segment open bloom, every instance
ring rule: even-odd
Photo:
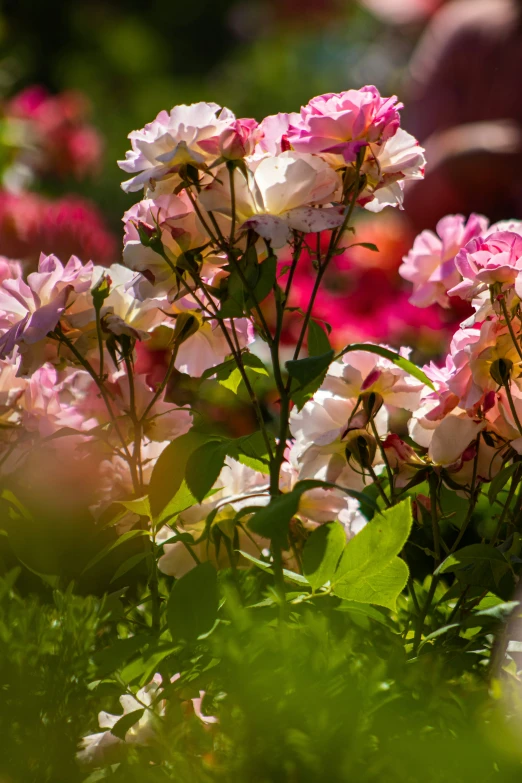
[[[216,151],[208,152],[203,142],[219,139],[224,132],[234,129],[235,115],[228,109],[213,103],[200,102],[189,105],[175,106],[170,112],[160,111],[155,120],[147,124],[143,129],[131,132],[128,137],[131,141],[132,149],[127,152],[125,160],[117,161],[120,168],[133,176],[121,185],[126,192],[138,191],[145,186],[154,188],[155,182],[172,177],[182,164],[200,165],[211,161]]]
[[[365,188],[358,198],[358,204],[372,212],[379,212],[387,206],[403,208],[405,184],[409,181],[423,179],[426,162],[423,149],[415,138],[401,128],[379,148],[369,144],[364,162],[361,167],[361,172],[366,175],[366,184]]]
[[[271,155],[277,155],[282,152],[290,150],[290,143],[288,139],[289,129],[291,125],[295,125],[299,120],[299,113],[281,113],[274,115],[270,115],[264,118],[258,127],[259,133],[259,138],[255,149],[254,154],[261,157],[267,153]]]
[[[242,172],[236,169],[234,175],[236,216],[241,227],[252,228],[275,248],[280,248],[290,239],[292,229],[307,232],[317,232],[333,228],[342,224],[344,217],[342,208],[316,208],[333,200],[341,185],[340,177],[324,160],[312,155],[288,151],[275,156],[267,156],[258,161],[251,161],[247,180]],[[229,177],[220,182],[216,180],[201,192],[201,202],[206,209],[227,215],[231,215],[232,205]]]
[[[0,358],[4,359],[12,354],[17,345],[22,356],[19,371],[21,375],[29,374],[45,362],[44,346],[48,333],[54,330],[68,306],[81,294],[90,289],[92,280],[92,262],[84,265],[73,255],[65,266],[54,256],[41,255],[37,272],[30,273],[26,282],[21,278],[5,279],[0,286],[0,325],[4,324],[4,332],[0,339]]]
[[[216,492],[200,504],[196,504],[179,515],[179,519],[184,531],[191,533],[195,541],[199,539],[205,530],[205,519],[212,510],[218,510],[212,525],[217,527],[222,535],[227,536],[233,545],[234,536],[238,536],[234,548],[259,557],[265,542],[257,542],[240,527],[236,527],[233,521],[237,512],[244,508],[267,505],[270,499],[267,476],[227,456],[223,468],[214,486]],[[182,542],[164,543],[164,553],[157,563],[162,572],[178,578],[195,566],[195,560]],[[229,554],[226,545],[215,546],[211,529],[211,537],[192,546],[193,551],[200,560],[210,560],[222,567],[230,566]],[[173,536],[173,531],[165,526],[160,533],[158,543],[164,542]]]
[[[288,140],[295,150],[303,152],[341,154],[346,164],[355,161],[358,151],[369,143],[379,144],[390,138],[396,133],[400,121],[398,111],[402,107],[395,96],[388,98],[381,97],[379,91],[374,86],[366,86],[358,90],[349,90],[338,94],[330,93],[313,98],[306,106],[302,107],[299,118],[291,127],[288,134]]]
[[[456,295],[464,299],[471,299],[484,291],[491,285],[498,283],[501,287],[513,285],[522,270],[522,236],[513,232],[496,232],[484,238],[478,237],[472,239],[459,252],[455,258],[455,265],[463,280],[448,291],[450,295]]]
[[[388,359],[376,355],[367,351],[362,350],[345,353],[341,360],[332,363],[329,368],[322,387],[331,391],[337,395],[357,400],[361,394],[367,396],[374,394],[378,399],[378,403],[393,408],[403,408],[407,410],[415,410],[418,404],[423,385],[412,376],[405,372]],[[402,348],[401,353],[406,359],[410,353],[409,349]]]
[[[120,758],[120,751],[124,749],[125,743],[142,746],[153,745],[158,736],[158,719],[165,714],[165,701],[157,698],[160,692],[160,684],[155,679],[139,690],[135,697],[130,694],[121,695],[119,700],[124,712],[120,716],[102,711],[98,715],[98,723],[103,732],[84,737],[81,742],[81,749],[77,756],[79,762],[86,765],[94,765],[98,766],[112,763]],[[138,710],[143,710],[143,714],[139,719],[127,732],[123,741],[114,735],[110,731],[122,717]]]
[[[299,468],[299,479],[315,479],[333,482],[344,488],[359,489],[364,488],[364,478],[360,469],[356,469],[349,461],[346,454],[346,440],[351,429],[365,425],[366,418],[363,412],[355,413],[356,401],[352,398],[337,396],[327,389],[320,389],[301,411],[293,410],[290,421],[290,430],[295,440],[291,452],[291,461]]]
[[[409,302],[419,307],[426,307],[435,302],[444,307],[449,307],[448,290],[459,283],[460,277],[454,262],[456,253],[473,238],[487,231],[488,220],[480,215],[472,214],[467,221],[462,215],[449,215],[441,219],[437,224],[435,233],[428,230],[421,232],[416,238],[412,248],[404,258],[398,274],[413,284],[413,293]]]
[[[126,266],[135,271],[142,273],[151,284],[156,285],[169,279],[171,287],[176,281],[173,269],[181,255],[188,250],[204,245],[208,241],[198,220],[188,197],[184,192],[179,195],[169,194],[158,196],[154,199],[144,199],[126,211],[123,217],[124,227],[124,236],[123,259]],[[139,231],[140,227],[149,237],[159,230],[163,250],[169,261],[151,247],[144,245],[141,241]]]
[[[237,160],[253,153],[257,141],[260,135],[258,122],[254,119],[248,118],[240,118],[232,121],[230,125],[223,128],[217,136],[199,142],[199,146],[208,153],[218,158],[229,160]]]

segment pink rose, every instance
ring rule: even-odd
[[[398,111],[402,107],[395,96],[383,99],[376,87],[366,86],[358,90],[350,90],[336,94],[331,93],[314,98],[301,109],[299,121],[290,127],[287,138],[296,151],[319,153],[323,152],[341,154],[347,164],[355,161],[358,151],[370,143],[381,144],[396,133],[400,123]]]

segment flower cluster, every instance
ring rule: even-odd
[[[299,494],[287,562],[294,562],[308,528],[339,518],[349,538],[365,523],[356,502],[345,490],[362,484],[351,461],[339,469],[337,456],[346,457],[347,430],[363,429],[373,417],[362,420],[355,399],[373,388],[365,358],[354,354],[352,365],[333,364],[325,381],[336,402],[325,401],[322,417],[333,416],[317,450],[311,444],[322,425],[307,405],[292,422],[293,447],[281,411],[281,428],[276,437],[266,429],[252,375],[268,372],[253,351],[264,340],[271,352],[275,382],[285,407],[290,405],[289,392],[275,359],[291,308],[292,282],[301,253],[320,278],[350,240],[349,223],[357,205],[376,212],[388,204],[401,207],[404,183],[423,174],[424,153],[415,140],[400,128],[397,98],[383,98],[373,86],[315,98],[297,114],[278,114],[258,121],[237,118],[230,110],[208,103],[178,106],[129,136],[132,148],[119,165],[131,176],[122,186],[128,193],[144,189],[144,197],[124,214],[123,264],[108,265],[110,254],[86,243],[77,255],[42,253],[37,265],[22,241],[6,249],[6,255],[22,257],[23,264],[4,258],[0,267],[0,347],[2,407],[1,472],[18,481],[41,459],[67,476],[89,473],[93,480],[87,503],[96,517],[109,513],[115,503],[143,497],[164,448],[192,428],[193,412],[177,404],[173,383],[177,372],[202,380],[214,376],[233,391],[240,384],[251,401],[264,437],[263,472],[250,466],[249,455],[235,449],[225,459],[207,498],[189,503],[154,533],[161,571],[178,577],[199,559],[220,560],[238,550],[258,557],[271,543],[262,536],[245,536],[238,522],[269,503],[275,492],[291,493],[303,478],[317,475],[338,486],[315,485]],[[76,147],[80,107],[64,102],[64,122],[49,132],[47,97],[33,90],[12,103],[10,114],[33,123],[43,146],[57,139],[65,152]],[[420,392],[397,372],[387,367],[375,387],[395,404]],[[163,362],[153,373],[143,356],[149,344]],[[298,359],[312,312],[305,314],[295,345]],[[117,522],[119,531],[131,528],[140,517],[131,510]],[[268,326],[264,299],[277,310],[276,325]],[[293,272],[282,276],[278,258],[292,258]],[[192,542],[192,554],[181,541],[172,541],[181,529]],[[319,251],[314,258],[309,240],[317,235]],[[6,221],[17,210],[5,201]],[[378,414],[376,427],[383,432],[383,414]],[[33,198],[34,212],[42,209],[37,197]]]

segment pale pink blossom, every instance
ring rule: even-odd
[[[255,155],[262,156],[267,153],[271,155],[276,155],[291,149],[288,137],[289,129],[290,125],[296,125],[300,118],[299,113],[280,113],[265,117],[259,125],[260,137],[255,150]]]
[[[207,153],[217,158],[221,158],[227,160],[237,160],[252,154],[254,151],[256,143],[260,135],[259,126],[255,119],[247,118],[233,120],[229,127],[225,127],[218,135],[208,139],[199,141],[199,146]]]
[[[231,351],[229,344],[224,335],[223,330],[217,320],[206,320],[198,319],[200,322],[197,331],[181,344],[178,349],[175,365],[178,370],[193,377],[200,377],[205,371],[223,362],[226,357],[230,355]],[[249,320],[245,318],[234,319],[234,325],[239,345],[242,349],[254,341],[253,328]],[[227,323],[224,328],[230,333],[230,327]]]
[[[337,520],[343,525],[348,539],[360,531],[367,521],[361,512],[360,506],[357,500],[338,489],[317,487],[302,493],[299,499],[297,515],[302,519],[306,526],[314,528],[318,525]],[[291,447],[286,450],[286,459],[282,466],[280,482],[280,487],[283,492],[291,491],[300,477],[300,468],[298,458],[298,448]]]
[[[200,504],[195,504],[180,513],[178,520],[179,527],[184,531],[191,533],[196,542],[204,533],[207,515],[213,510],[218,510],[214,523],[220,526],[223,533],[231,538],[235,531],[238,536],[238,544],[235,548],[257,557],[266,543],[261,540],[257,543],[241,529],[231,525],[236,513],[244,508],[267,505],[270,499],[268,477],[230,457],[226,457],[224,466],[214,486],[217,491]],[[158,566],[162,572],[178,578],[195,566],[195,560],[182,542],[164,543],[175,534],[172,529],[166,526],[160,532],[157,541],[164,544],[164,553],[158,561]],[[227,549],[223,544],[218,550],[210,540],[204,540],[191,547],[200,560],[210,560],[220,567],[226,567],[230,565]],[[248,561],[240,560],[240,565],[246,565]]]
[[[395,134],[379,148],[369,144],[365,159],[361,167],[361,171],[366,177],[366,185],[358,199],[358,204],[371,212],[380,212],[387,206],[398,207],[402,210],[404,198],[404,189],[408,181],[423,179],[426,162],[423,149],[415,138],[399,127]]]
[[[446,292],[460,281],[460,275],[456,269],[454,261],[456,253],[471,239],[486,232],[488,220],[480,215],[472,214],[467,221],[462,215],[449,215],[441,219],[437,224],[435,232],[425,230],[416,237],[412,248],[404,258],[398,274],[413,284],[413,293],[409,301],[418,307],[426,307],[434,303],[447,307],[451,306]]]
[[[497,282],[501,288],[512,286],[515,282],[522,269],[522,236],[512,232],[497,232],[484,238],[478,237],[472,239],[459,252],[455,258],[455,266],[463,280],[448,291],[449,295],[456,295],[464,299],[472,299]]]
[[[22,267],[19,261],[7,258],[4,256],[0,256],[0,283],[8,279],[14,279],[22,277]]]
[[[199,102],[189,105],[177,105],[169,112],[161,111],[154,120],[146,125],[143,129],[131,132],[128,137],[131,141],[131,149],[126,154],[126,159],[118,162],[119,167],[133,176],[121,185],[126,192],[139,191],[143,186],[154,188],[156,182],[173,176],[183,164],[201,165],[212,161],[213,153],[209,154],[201,143],[218,138],[226,131],[233,128],[236,118],[231,111],[214,103]]]
[[[165,699],[157,699],[161,689],[158,681],[154,680],[138,691],[135,697],[130,694],[121,695],[119,700],[123,710],[123,714],[113,714],[102,711],[98,715],[98,722],[101,729],[106,731],[83,737],[77,758],[80,763],[87,766],[105,766],[121,759],[121,754],[125,749],[125,744],[141,746],[152,746],[159,737],[159,719],[165,715]],[[143,713],[139,720],[127,731],[123,740],[112,734],[111,730],[123,716],[144,708]]]
[[[303,152],[320,153],[341,154],[346,164],[355,161],[360,150],[370,143],[380,144],[394,136],[398,129],[400,121],[398,111],[402,106],[395,97],[383,98],[374,86],[366,86],[358,90],[349,90],[338,94],[330,93],[313,98],[308,104],[301,109],[299,120],[292,125],[288,133],[288,140],[295,150]]]
[[[89,290],[92,282],[92,262],[84,265],[74,255],[65,266],[54,256],[46,256],[42,254],[37,272],[30,273],[26,282],[21,278],[5,279],[0,286],[0,311],[4,325],[4,332],[0,340],[0,358],[3,359],[12,354],[17,345],[23,357],[18,371],[22,375],[30,374],[45,362],[45,343],[48,333],[55,329],[68,306],[72,304],[77,296]]]
[[[315,479],[333,482],[344,488],[361,490],[364,486],[364,479],[360,469],[356,470],[346,457],[346,437],[350,430],[364,425],[367,420],[362,410],[355,414],[356,399],[338,396],[327,389],[320,389],[309,402],[305,404],[301,411],[293,408],[290,419],[290,431],[295,440],[291,450],[292,462],[299,468],[299,479]],[[383,430],[383,415],[381,411],[377,415],[379,428]]]
[[[167,290],[175,285],[177,279],[174,270],[180,256],[186,251],[207,245],[208,239],[198,219],[188,196],[183,191],[180,195],[168,194],[142,200],[126,211],[123,217],[124,227],[124,237],[123,260],[127,267],[144,275],[149,283],[156,286],[160,283]],[[167,260],[150,246],[142,244],[138,230],[138,226],[150,236],[158,231]]]
[[[340,188],[341,183],[339,175],[324,161],[313,155],[294,152],[284,152],[275,156],[267,156],[257,161],[252,161],[247,180],[242,172],[236,168],[234,175],[236,215],[240,228],[252,228],[275,248],[283,247],[291,236],[291,231],[317,232],[340,226],[344,219],[344,210],[336,207],[318,208],[334,199]],[[202,204],[208,210],[230,216],[232,207],[229,177],[220,181],[216,180],[202,191],[200,198]]]
[[[368,351],[360,350],[345,353],[341,360],[332,363],[329,368],[322,388],[326,389],[339,396],[356,399],[363,394],[369,395],[373,392],[381,398],[381,402],[388,408],[402,408],[408,410],[415,410],[419,402],[421,393],[424,387],[418,380],[397,366],[391,361]],[[401,355],[405,358],[409,357],[410,349],[402,348]]]
[[[108,268],[94,267],[93,274],[93,289],[105,278],[110,291],[100,307],[100,316],[102,336],[104,340],[112,336],[126,336],[134,340],[147,340],[153,330],[167,320],[163,311],[168,305],[167,297],[157,298],[153,295],[143,300],[136,298],[133,290],[137,275],[120,264],[114,264]],[[90,290],[77,298],[67,311],[67,323],[80,334],[74,342],[78,351],[96,366],[99,359],[99,351],[96,322],[96,311]]]
[[[448,371],[446,382],[448,390],[456,396],[462,409],[471,410],[483,402],[485,395],[496,390],[500,383],[492,377],[491,371],[495,362],[501,359],[506,360],[513,369],[511,374],[515,384],[522,369],[522,364],[516,348],[506,327],[496,320],[484,322],[481,327],[461,329],[456,332],[452,340],[446,366]]]

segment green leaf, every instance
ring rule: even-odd
[[[223,366],[215,376],[221,386],[236,394],[243,380],[241,372],[234,361],[232,367],[228,366]],[[262,361],[256,356],[248,352],[243,352],[241,358],[247,375],[253,387],[260,380],[260,376],[270,376]]]
[[[167,605],[167,622],[173,641],[185,640],[190,641],[211,630],[217,617],[219,594],[218,589],[217,572],[210,562],[205,562],[196,566],[175,582],[170,594]]]
[[[409,574],[406,564],[397,556],[402,549],[409,535],[412,523],[411,505],[409,499],[386,510],[380,515],[375,517],[352,539],[347,543],[332,581],[334,594],[344,599],[380,605],[395,610],[397,597],[405,587]]]
[[[409,571],[407,566],[401,558],[395,557],[381,571],[372,574],[360,573],[357,582],[343,580],[335,584],[334,593],[341,598],[371,604],[375,604],[395,610],[397,598],[405,587],[409,576]]]
[[[269,456],[263,435],[260,430],[249,435],[243,436],[239,438],[230,440],[227,453],[231,457],[261,473],[269,474]],[[271,435],[269,439],[274,449],[275,447],[275,441]]]
[[[123,683],[128,684],[137,680],[141,686],[145,685],[153,677],[154,673],[158,671],[158,664],[175,651],[176,647],[170,644],[148,644],[142,656],[132,661],[120,671],[118,677]]]
[[[333,579],[339,560],[346,545],[346,534],[342,525],[338,522],[332,522],[320,526],[314,530],[307,540],[303,552],[303,571],[310,585],[315,590]]]
[[[185,478],[188,487],[199,503],[201,503],[216,481],[223,467],[229,443],[228,439],[224,441],[220,440],[212,440],[202,445],[192,452],[187,462]]]
[[[355,601],[343,600],[340,605],[336,607],[336,611],[345,612],[360,618],[369,618],[388,628],[395,628],[391,618],[380,610],[374,608],[368,604],[363,604]]]
[[[208,440],[207,436],[192,430],[177,438],[168,445],[161,454],[152,472],[149,488],[149,497],[150,507],[153,518],[157,518],[170,502],[175,498],[176,494],[180,489],[184,480],[187,462],[192,452]]]
[[[397,366],[433,390],[435,388],[432,383],[422,370],[419,369],[415,364],[396,353],[390,350],[377,345],[362,343],[364,344],[355,344],[348,346],[341,352],[341,356],[349,352],[356,351],[364,351],[378,355],[391,361]]]
[[[129,572],[132,569],[141,562],[148,557],[148,553],[143,552],[134,555],[129,558],[120,565],[110,581],[110,585],[111,584],[122,576]]]
[[[273,254],[265,259],[259,266],[259,276],[252,295],[248,294],[246,298],[246,305],[250,310],[254,305],[254,299],[259,303],[263,301],[269,294],[272,290],[276,279],[277,259]]]
[[[323,328],[315,321],[311,319],[308,326],[307,341],[308,352],[309,356],[316,356],[328,353],[331,349],[329,338]]]
[[[482,626],[486,627],[500,623],[506,623],[513,613],[520,608],[520,601],[498,602],[496,605],[481,609],[480,604],[474,612],[466,618],[462,625],[472,627]]]
[[[290,492],[271,498],[269,505],[261,508],[255,512],[248,522],[249,529],[256,534],[276,542],[285,549],[288,543],[288,532],[289,524],[293,516],[297,513],[300,497],[303,491],[295,488]]]
[[[487,586],[492,582],[497,588],[501,579],[509,570],[510,566],[502,553],[497,549],[485,544],[472,544],[457,551],[446,558],[436,570],[434,574],[440,574],[454,572],[458,574],[462,581],[468,584]]]
[[[495,501],[497,496],[509,480],[520,465],[520,462],[516,462],[504,467],[493,479],[490,484],[488,492],[488,499],[491,504]]]
[[[159,515],[155,518],[155,526],[157,530],[162,523],[163,523],[174,518],[191,506],[196,504],[196,499],[184,479],[181,486]]]
[[[121,668],[126,661],[140,651],[146,645],[148,638],[145,634],[139,635],[116,640],[112,645],[96,652],[92,657],[98,678],[103,678]]]
[[[301,359],[288,361],[285,366],[293,380],[290,397],[297,407],[300,410],[319,388],[323,382],[329,367],[334,357],[334,351],[332,350],[316,356],[311,356]]]
[[[262,561],[248,553],[241,550],[236,550],[247,560],[251,562],[265,572],[273,574],[274,573],[272,564]],[[300,585],[310,586],[308,580],[300,574],[284,569],[283,570],[284,576],[290,580]]]
[[[334,357],[334,351],[330,350],[325,353],[296,360],[287,361],[285,365],[291,377],[296,379],[299,383],[301,387],[304,387],[323,373],[328,368]]]
[[[213,367],[209,368],[202,373],[201,378],[206,380],[214,376],[218,378],[224,379],[229,376],[234,369],[237,365],[234,359],[229,359]]]
[[[235,360],[229,360],[216,368],[212,368],[204,373],[204,377],[210,377],[216,374],[216,380],[225,388],[229,389],[232,393],[236,394],[243,379]],[[259,376],[269,376],[268,371],[260,358],[248,351],[244,351],[241,355],[242,362],[246,372],[252,385],[255,385],[259,380]]]
[[[144,496],[144,497],[136,499],[124,501],[116,501],[116,503],[122,506],[128,510],[141,516],[147,517],[149,519],[151,518],[151,514],[148,496]]]
[[[426,643],[435,639],[443,635],[452,629],[460,627],[460,623],[452,623],[441,627],[434,631],[424,638],[419,646],[419,652]]]
[[[355,243],[349,246],[350,247],[358,247],[356,246],[362,247],[369,250],[373,252],[379,252],[379,248],[374,243],[366,242],[361,242],[359,243]]]
[[[127,733],[141,718],[145,712],[145,708],[140,708],[122,716],[111,729],[110,733],[122,740],[124,740]]]
[[[335,577],[336,585],[341,579],[345,584],[356,583],[362,574],[367,577],[378,573],[387,566],[392,559],[400,553],[409,536],[412,522],[411,502],[407,499],[376,516],[358,533],[347,543],[339,564]]]
[[[223,379],[218,377],[217,379],[220,385],[225,388],[229,390],[235,395],[243,379],[240,371],[237,366],[227,375],[227,377]]]
[[[122,535],[116,540],[107,545],[88,562],[81,573],[83,574],[103,559],[117,548],[131,539],[144,536],[150,536],[149,532],[144,530],[130,530]]]

